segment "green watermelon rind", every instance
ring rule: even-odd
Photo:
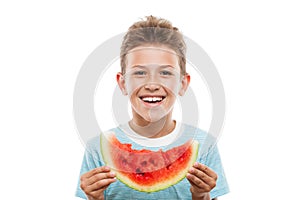
[[[129,187],[135,190],[142,192],[146,192],[148,193],[155,192],[166,189],[167,188],[178,183],[184,179],[188,171],[196,161],[198,155],[199,145],[198,141],[194,140],[192,143],[192,147],[188,147],[192,149],[192,156],[186,168],[183,169],[182,172],[173,178],[166,181],[149,186],[143,186],[139,184],[134,183],[131,179],[124,175],[123,175],[116,170],[114,168],[112,159],[108,156],[105,156],[109,154],[108,149],[109,151],[109,145],[105,146],[105,143],[108,144],[109,142],[103,142],[103,141],[107,140],[103,134],[101,134],[101,139],[100,146],[103,157],[103,159],[106,165],[110,166],[112,171],[116,173],[116,178]],[[107,134],[108,135],[111,133]]]

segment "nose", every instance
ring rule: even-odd
[[[153,83],[149,83],[145,84],[144,88],[151,91],[155,91],[160,89],[160,88],[159,84],[155,83],[151,82]]]

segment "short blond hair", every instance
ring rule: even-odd
[[[178,28],[172,26],[171,22],[167,20],[160,18],[155,17],[151,15],[152,16],[146,16],[146,19],[137,22],[130,26],[127,32],[124,37],[122,42],[120,55],[121,63],[121,70],[123,74],[125,74],[126,64],[126,56],[129,51],[139,46],[148,45],[160,45],[165,46],[175,51],[178,57],[181,74],[186,74],[186,45],[184,41],[183,36],[179,31]]]

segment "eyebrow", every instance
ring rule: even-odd
[[[140,65],[134,65],[130,68],[145,68],[148,66]],[[166,68],[170,67],[171,68],[176,68],[174,66],[170,65],[157,65],[162,68]],[[151,66],[150,64],[149,66]]]

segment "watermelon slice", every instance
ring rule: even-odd
[[[152,151],[147,149],[137,150],[131,148],[131,144],[122,144],[116,137],[114,133],[110,133],[108,134],[101,134],[101,150],[105,164],[111,167],[116,173],[117,178],[126,185],[136,190],[143,192],[153,192],[162,190],[175,184],[182,180],[185,177],[188,170],[196,160],[198,152],[199,142],[190,140],[183,144],[165,151],[160,150],[156,151]]]

